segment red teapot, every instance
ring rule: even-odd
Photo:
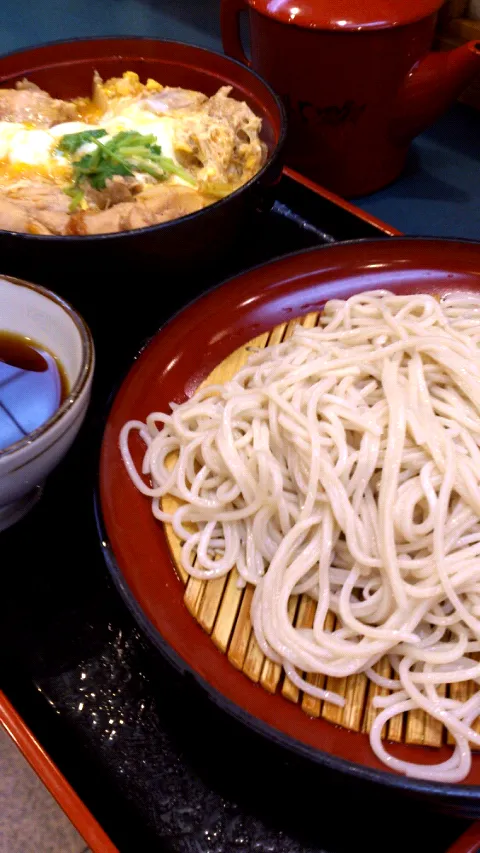
[[[410,141],[444,112],[480,68],[480,43],[472,42],[448,52],[430,52],[441,0],[276,0],[222,0],[221,19],[224,50],[229,55],[251,66],[268,81],[284,101],[289,119],[287,158],[288,164],[344,197],[354,197],[370,193],[393,181],[402,170]],[[239,17],[242,10],[248,10],[251,41],[251,61],[245,54],[240,37]]]

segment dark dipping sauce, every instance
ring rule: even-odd
[[[64,369],[55,356],[34,340],[11,332],[0,331],[0,452],[4,449],[27,436],[47,421],[63,403],[69,392],[68,381]]]

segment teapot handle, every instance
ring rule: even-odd
[[[240,33],[240,13],[248,9],[248,5],[247,0],[221,0],[221,28],[223,47],[226,54],[250,67],[251,63],[245,53],[241,42]]]

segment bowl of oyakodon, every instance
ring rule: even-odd
[[[263,735],[313,761],[363,780],[462,814],[479,815],[480,627],[480,244],[393,237],[386,241],[361,241],[294,254],[253,269],[202,296],[172,319],[140,354],[120,388],[107,419],[100,460],[101,537],[110,571],[139,625],[158,649],[183,672],[189,672],[215,702]]]
[[[108,254],[116,260],[155,256],[164,265],[184,267],[190,259],[198,263],[225,250],[264,190],[278,178],[285,123],[281,102],[256,74],[224,56],[194,46],[155,39],[134,37],[73,40],[20,51],[0,58],[0,247],[2,255],[39,264],[77,260],[83,268]]]

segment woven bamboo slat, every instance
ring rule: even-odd
[[[188,577],[180,564],[180,544],[170,525],[166,525],[166,533],[176,568],[185,585],[184,599],[189,612],[210,635],[219,650],[227,655],[231,664],[270,693],[279,691],[285,699],[299,705],[306,714],[358,732],[368,732],[378,712],[373,706],[374,697],[388,694],[387,690],[372,683],[362,674],[340,679],[307,673],[302,674],[308,682],[318,687],[340,693],[347,701],[342,708],[304,693],[283,674],[281,667],[267,659],[257,644],[250,618],[253,588],[250,584],[242,589],[236,569],[227,577],[207,582]],[[422,711],[415,711],[392,719],[383,735],[392,741],[432,747],[438,747],[448,739],[442,725]],[[233,353],[213,371],[203,385],[226,382],[245,364],[253,347],[262,347],[275,344],[290,337],[298,322],[309,328],[317,324],[318,314],[310,314],[305,317],[277,327],[270,332],[259,337]],[[297,627],[312,627],[316,604],[305,594],[300,597],[292,597],[289,607],[290,617]],[[452,698],[469,697],[474,687],[469,685],[453,685],[450,694]],[[393,678],[389,661],[384,659],[375,666],[376,673],[388,678]],[[170,512],[180,503],[169,496],[163,500],[163,508]],[[334,630],[335,615],[328,613],[325,630]]]

